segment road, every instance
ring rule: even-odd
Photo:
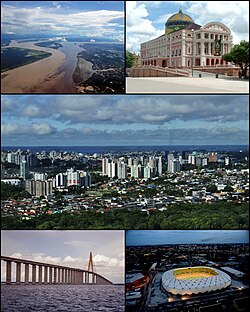
[[[215,78],[215,75],[211,76],[202,77],[146,77],[138,78],[126,77],[126,93],[192,93],[249,93],[249,81],[235,78]]]

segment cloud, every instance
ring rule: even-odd
[[[245,144],[248,136],[248,97],[243,95],[187,96],[133,96],[129,95],[123,96],[80,96],[35,96],[2,96],[2,104],[4,108],[2,114],[2,136],[3,140],[10,143],[3,145],[35,145],[39,144],[44,145],[66,145],[136,145],[187,144]]]
[[[103,255],[98,254],[93,257],[93,262],[94,262],[96,267],[120,267],[120,265],[121,261],[118,258],[110,257]]]
[[[244,39],[249,40],[249,1],[230,1],[230,6],[224,1],[200,1],[202,2],[191,1],[190,6],[186,11],[192,15],[197,15],[195,22],[201,25],[203,25],[210,21],[215,21],[217,20],[225,24],[232,31],[233,39],[233,43],[239,43],[240,40]],[[216,7],[216,10],[213,9]],[[199,12],[199,14],[196,13]]]
[[[150,129],[142,128],[143,129],[109,130],[97,130],[93,128],[87,128],[87,132],[85,128],[75,129],[71,136],[68,134],[67,129],[61,130],[57,130],[56,135],[42,136],[38,134],[29,137],[29,144],[36,146],[38,141],[40,145],[60,145],[64,144],[65,145],[88,145],[86,146],[95,145],[139,145],[196,145],[231,144],[247,144],[248,140],[248,131],[237,127],[214,126],[216,127],[194,127],[169,129],[165,127],[158,127]],[[2,130],[3,137],[9,142],[2,145],[16,145],[16,139],[18,136],[18,146],[27,145],[27,134],[21,135],[17,125],[16,129],[11,131],[11,134],[6,135],[6,131]],[[60,137],[60,142],[58,143],[58,137]]]
[[[107,96],[103,97],[97,96],[86,96],[82,97],[74,96],[53,96],[45,98],[41,97],[33,97],[23,98],[23,101],[18,101],[13,97],[8,97],[2,96],[3,114],[3,119],[7,121],[11,117],[19,117],[28,118],[31,120],[40,119],[48,119],[74,125],[84,125],[85,129],[84,131],[88,132],[87,124],[121,125],[124,124],[150,124],[161,125],[178,120],[187,121],[222,122],[236,122],[240,120],[248,120],[248,96],[158,96],[128,96]],[[74,132],[74,126],[67,129],[69,135]]]
[[[112,37],[116,35],[116,26],[122,24],[121,21],[124,16],[124,12],[116,10],[94,10],[90,11],[77,9],[78,11],[62,8],[62,5],[58,2],[53,2],[52,7],[48,6],[38,7],[16,7],[13,5],[9,5],[3,4],[1,9],[2,13],[2,34],[13,33],[24,35],[29,34],[53,33],[56,34],[66,34],[64,33],[79,35],[83,32],[91,31],[93,33],[98,36],[106,34]]]
[[[134,1],[126,1],[126,24],[127,40],[126,47],[129,51],[133,51],[138,52],[140,43],[144,42],[163,34],[163,31],[156,30],[156,29],[153,25],[151,20],[147,18],[148,16],[148,12],[146,8],[145,2],[141,4]]]
[[[8,136],[15,135],[20,136],[24,135],[29,136],[43,136],[53,134],[56,132],[56,128],[52,127],[50,124],[46,123],[34,123],[27,125],[29,124],[24,125],[15,123],[3,123],[2,125],[1,123],[1,128],[2,134]]]
[[[214,21],[222,22],[229,27],[232,32],[234,43],[239,43],[240,40],[249,40],[249,1],[230,1],[230,4],[224,1],[141,1],[131,1],[126,2],[127,18],[127,50],[138,53],[140,49],[140,44],[164,34],[164,24],[169,17],[177,12],[180,6],[182,6],[184,12],[190,15],[196,23],[202,26],[209,22]]]

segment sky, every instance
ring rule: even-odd
[[[84,269],[87,269],[88,260],[90,252],[92,252],[94,265],[96,272],[114,283],[124,283],[124,231],[101,231],[103,230],[94,231],[30,231],[20,230],[22,231],[1,231],[1,255],[31,260],[35,261],[61,265]],[[2,280],[5,280],[5,267],[1,265],[2,269],[1,274]]]
[[[240,40],[249,40],[249,1],[126,1],[126,28],[127,48],[129,51],[138,53],[140,49],[140,44],[164,34],[165,23],[169,17],[178,12],[181,6],[183,12],[192,17],[195,23],[203,26],[209,22],[215,21],[223,23],[231,30],[233,37],[233,43],[236,44],[240,42]]]
[[[2,95],[1,107],[2,119],[1,125],[2,141],[2,146],[130,146],[189,145],[248,145],[248,124],[249,108],[247,95],[105,95]]]
[[[146,230],[148,231],[140,230],[130,230],[126,232],[126,246],[154,245],[169,244],[204,244],[225,243],[229,244],[238,243],[249,243],[249,231],[245,230],[244,231],[240,230]]]
[[[123,40],[124,28],[124,5],[123,1],[1,1],[1,34],[8,34],[26,36],[35,35],[54,36],[71,35],[103,37]]]

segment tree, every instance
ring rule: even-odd
[[[127,68],[131,68],[133,65],[134,61],[134,57],[133,53],[132,53],[128,51],[126,51],[126,66]]]
[[[247,76],[247,70],[249,66],[249,42],[243,40],[239,43],[241,44],[233,45],[235,46],[231,49],[230,53],[224,54],[222,57],[223,60],[230,62],[232,62],[237,65],[240,66],[241,70],[241,76],[243,76],[246,80]]]
[[[206,191],[212,193],[216,193],[218,191],[216,185],[209,185],[206,189]]]

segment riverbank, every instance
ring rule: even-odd
[[[30,64],[26,65],[10,70],[6,71],[1,74],[1,93],[46,93],[51,91],[51,93],[62,93],[63,84],[62,86],[63,74],[62,67],[65,62],[66,58],[65,54],[59,50],[43,47],[39,47],[34,44],[38,42],[19,42],[12,40],[8,47],[13,47],[37,50],[38,51],[42,51],[53,54],[49,57]]]

